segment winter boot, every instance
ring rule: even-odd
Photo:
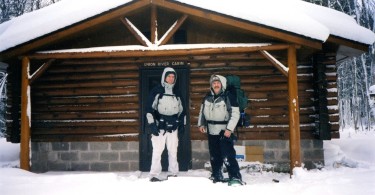
[[[233,187],[237,186],[246,185],[246,182],[245,182],[240,179],[236,178],[233,178],[228,181],[228,186],[233,186]]]
[[[223,182],[228,182],[228,179],[224,178],[222,174],[223,173],[219,173],[215,174],[212,174],[210,178],[208,178],[214,182],[212,183]]]

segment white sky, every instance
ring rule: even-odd
[[[129,172],[50,172],[39,174],[24,171],[18,168],[10,168],[19,164],[19,144],[13,144],[6,142],[4,138],[0,138],[0,195],[14,195],[18,194],[31,195],[88,195],[121,194],[135,193],[140,194],[159,194],[170,195],[183,194],[201,194],[205,193],[217,195],[240,194],[268,194],[287,195],[298,194],[351,195],[375,195],[375,130],[359,133],[355,133],[353,129],[346,129],[341,133],[342,138],[324,142],[324,149],[326,166],[321,170],[312,170],[308,171],[302,168],[296,168],[291,179],[288,173],[256,172],[247,173],[244,168],[241,172],[247,185],[239,187],[229,187],[225,184],[220,183],[214,184],[206,178],[211,174],[205,170],[191,170],[187,172],[181,172],[180,176],[161,183],[152,183],[147,180],[148,173],[139,171]],[[278,179],[280,183],[274,183],[272,179]],[[242,166],[250,162],[241,162]],[[334,164],[339,166],[333,167]]]
[[[215,0],[181,0],[179,1],[185,3],[231,16],[247,20],[264,25],[292,32],[324,42],[330,34],[370,45],[375,42],[375,34],[371,31],[356,24],[355,20],[346,14],[327,8],[315,5],[298,0],[237,0],[220,0],[220,4]],[[33,12],[22,15],[7,22],[0,24],[0,52],[52,32],[63,28],[121,5],[130,1],[128,0],[82,0],[78,1],[74,0],[63,0],[54,4]]]

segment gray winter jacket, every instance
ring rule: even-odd
[[[233,133],[236,126],[240,117],[239,107],[235,97],[232,94],[225,92],[226,87],[227,83],[226,78],[220,75],[213,75],[219,77],[220,81],[222,84],[222,91],[220,95],[215,99],[214,92],[210,86],[210,93],[204,99],[200,109],[199,117],[198,122],[198,126],[204,126],[210,135],[217,135],[223,130],[231,130]],[[213,76],[210,79],[210,84],[211,86]]]

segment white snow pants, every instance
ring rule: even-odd
[[[178,140],[178,135],[177,130],[170,133],[165,133],[165,135],[163,130],[161,130],[159,134],[159,136],[154,136],[153,134],[151,138],[153,150],[152,156],[152,160],[150,172],[150,176],[153,177],[159,177],[160,173],[162,172],[161,157],[163,151],[166,145],[168,152],[168,160],[169,164],[168,168],[168,172],[173,175],[177,175],[179,171],[179,165],[177,160]]]

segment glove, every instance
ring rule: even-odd
[[[151,133],[155,136],[159,136],[160,131],[157,127],[155,123],[150,123],[152,124],[149,124],[151,131]]]
[[[220,137],[220,140],[225,141],[232,143],[236,142],[237,140],[237,138],[232,132],[229,138],[225,136],[224,137],[225,130],[223,130],[219,133]]]

